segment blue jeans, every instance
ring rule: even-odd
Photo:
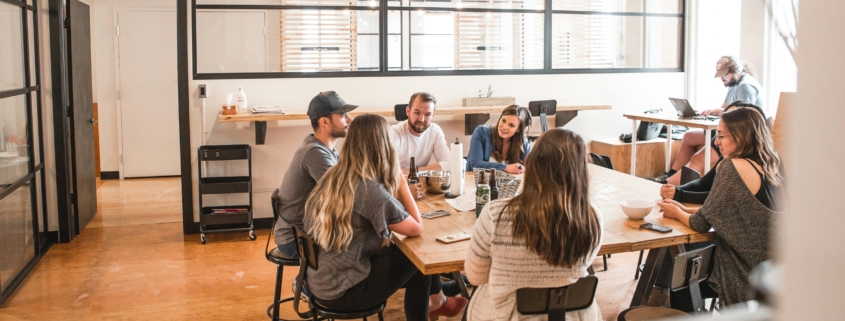
[[[299,260],[300,256],[298,254],[297,245],[295,240],[293,241],[282,245],[278,245],[278,248],[282,255],[288,258],[295,259]]]

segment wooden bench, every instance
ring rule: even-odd
[[[637,142],[637,169],[636,176],[643,178],[650,178],[658,176],[664,172],[665,166],[665,160],[666,138],[656,138],[651,140]],[[591,152],[610,157],[615,170],[626,173],[630,173],[631,144],[622,142],[619,138],[612,138],[608,139],[602,139],[592,140],[590,147]],[[671,161],[674,163],[680,143],[677,140],[672,145],[672,156]]]

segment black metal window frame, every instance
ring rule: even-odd
[[[191,27],[193,68],[192,75],[194,80],[233,79],[296,78],[357,77],[409,76],[487,75],[522,75],[547,74],[631,73],[666,72],[684,72],[685,58],[686,9],[687,1],[682,0],[681,13],[676,14],[666,13],[552,10],[552,0],[545,0],[545,9],[518,9],[419,7],[388,6],[388,0],[379,0],[379,6],[313,6],[291,5],[227,5],[197,4],[195,0],[191,0],[192,28]],[[378,9],[379,13],[380,28],[379,45],[379,58],[380,66],[378,71],[307,72],[223,73],[198,73],[197,68],[196,23],[196,13],[198,9],[227,10],[370,10]],[[544,69],[438,70],[388,70],[387,35],[388,11],[419,11],[417,10],[456,12],[531,13],[543,13],[545,18],[544,25]],[[558,69],[552,68],[552,17],[556,14],[600,15],[648,17],[671,17],[680,18],[679,60],[677,68],[602,68]]]
[[[44,166],[44,153],[42,100],[40,96],[35,101],[35,109],[36,115],[33,115],[33,94],[39,95],[41,91],[41,79],[38,14],[38,0],[25,1],[21,0],[0,0],[0,2],[21,7],[22,43],[24,70],[24,87],[0,91],[0,99],[22,96],[25,97],[26,114],[27,152],[29,156],[27,175],[5,186],[0,187],[0,200],[25,185],[29,183],[33,224],[35,256],[11,282],[9,287],[0,294],[0,306],[8,299],[17,287],[34,267],[49,247],[49,241],[45,241],[49,233]],[[38,147],[39,163],[35,164],[34,138],[34,129],[38,132]],[[38,212],[39,191],[41,202],[41,217],[39,221]],[[35,30],[30,30],[30,20],[27,13],[32,13],[32,26]],[[32,49],[30,48],[29,39],[31,33],[33,37]],[[40,192],[37,188],[36,178],[40,184]],[[43,229],[39,230],[38,223],[42,222]],[[30,73],[34,66],[34,76]]]

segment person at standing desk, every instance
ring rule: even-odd
[[[416,164],[419,166],[419,170],[450,170],[450,151],[441,128],[431,121],[435,114],[437,100],[432,94],[425,92],[413,93],[406,109],[408,119],[391,126],[390,133],[403,173],[408,174],[409,170],[411,157],[415,157]],[[423,191],[419,183],[411,186],[411,194],[418,199],[422,198]],[[428,165],[433,156],[436,162]]]
[[[368,308],[384,302],[400,288],[405,288],[404,304],[406,320],[427,321],[429,316],[455,316],[466,306],[467,298],[447,298],[440,289],[440,276],[424,276],[405,255],[390,241],[392,231],[411,237],[420,236],[424,230],[419,211],[402,173],[389,134],[389,125],[383,117],[371,114],[355,117],[336,166],[328,170],[316,186],[307,200],[303,228],[318,244],[319,268],[308,267],[306,284],[317,302],[326,307],[342,311]]]
[[[522,316],[517,310],[516,293],[519,288],[546,288],[566,286],[588,275],[588,269],[597,255],[602,239],[602,217],[590,200],[586,144],[580,136],[569,130],[555,128],[541,135],[527,159],[522,193],[510,199],[492,201],[485,206],[477,219],[464,267],[468,280],[478,286],[468,309],[467,320],[547,320],[547,315]],[[566,320],[594,321],[603,320],[598,305],[594,303],[587,309],[565,313]]]
[[[531,125],[531,115],[527,108],[511,105],[504,109],[496,124],[492,125],[479,125],[473,133],[467,158],[467,173],[474,168],[492,168],[512,174],[521,174],[524,170],[523,162],[530,151],[527,136],[528,129]]]
[[[773,223],[781,213],[780,190],[783,179],[780,168],[781,160],[774,149],[770,131],[765,119],[758,111],[748,108],[739,108],[723,114],[718,130],[717,145],[725,156],[725,160],[719,163],[712,190],[701,208],[694,211],[673,200],[664,200],[657,203],[666,218],[675,218],[698,233],[707,233],[712,227],[717,235],[713,268],[707,284],[718,293],[720,305],[725,306],[747,301],[749,291],[749,273],[752,268],[771,257],[770,242]]]
[[[729,88],[721,107],[702,111],[701,116],[717,116],[722,114],[732,102],[743,101],[751,103],[761,108],[765,108],[762,87],[754,77],[748,65],[731,56],[723,56],[717,61],[715,78],[720,78],[724,86]],[[703,130],[689,130],[683,136],[675,162],[671,166],[670,171],[652,179],[653,181],[664,184],[680,185],[680,170],[685,165],[699,172],[704,172],[704,152],[711,152],[711,163],[706,166],[714,165],[719,159],[715,146],[711,145],[711,149],[706,151],[701,147],[705,145],[705,134]]]
[[[307,113],[311,121],[311,125],[314,132],[305,138],[300,146],[296,151],[286,172],[280,188],[281,207],[278,212],[280,216],[274,227],[274,239],[283,256],[298,259],[295,240],[291,227],[296,226],[301,228],[306,199],[314,187],[327,170],[337,163],[338,154],[334,147],[338,139],[346,137],[351,119],[347,113],[359,106],[347,104],[335,91],[326,91],[315,96],[309,104]]]

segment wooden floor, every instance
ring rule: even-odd
[[[189,319],[222,320],[267,320],[266,309],[272,300],[275,266],[265,260],[263,253],[269,230],[256,231],[259,239],[251,242],[245,232],[208,235],[208,245],[200,244],[198,235],[182,235],[178,178],[104,181],[98,190],[100,210],[86,229],[72,243],[54,245],[13,295],[0,309],[0,320],[185,320]],[[603,273],[600,258],[593,263],[600,281],[596,299],[606,320],[615,320],[617,313],[628,306],[636,283],[633,278],[638,253],[613,254],[608,261],[610,269]],[[387,320],[404,320],[402,305],[403,295],[401,291],[389,300],[385,316]],[[290,284],[297,272],[297,268],[285,268],[282,297],[291,297]],[[282,317],[294,318],[290,304],[283,306]],[[441,320],[461,320],[457,317]]]

